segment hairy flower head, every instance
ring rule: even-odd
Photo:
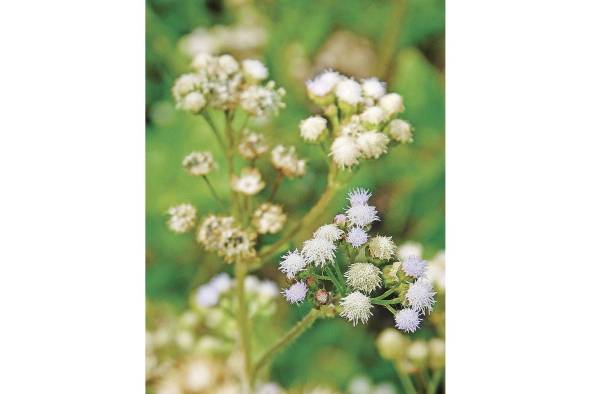
[[[282,256],[282,260],[280,263],[279,270],[284,273],[285,273],[288,279],[294,279],[295,275],[304,269],[307,264],[304,258],[300,252],[296,248],[296,250],[288,252]]]
[[[320,227],[316,231],[313,235],[314,238],[322,238],[327,240],[331,242],[334,242],[340,239],[344,233],[344,231],[340,229],[334,224],[328,224]]]
[[[434,297],[435,295],[431,282],[424,278],[422,278],[410,285],[405,297],[412,309],[422,313],[431,312],[435,301]]]
[[[351,190],[348,194],[347,198],[349,202],[350,206],[363,205],[367,205],[368,201],[372,194],[369,190],[361,188],[358,188]]]
[[[348,168],[358,164],[361,152],[354,137],[342,135],[334,139],[331,148],[330,156],[332,156],[334,162],[341,168]]]
[[[359,134],[356,139],[357,144],[364,158],[371,158],[375,159],[379,158],[382,154],[386,153],[388,149],[389,138],[383,133],[375,131],[370,131]]]
[[[287,147],[283,145],[278,145],[271,151],[271,162],[274,167],[284,175],[290,178],[299,177],[303,176],[305,172],[305,161],[299,159],[293,146]]]
[[[381,270],[376,266],[370,263],[353,263],[349,268],[345,274],[346,281],[349,286],[356,290],[359,290],[367,294],[380,287],[382,283],[381,274]]]
[[[250,86],[243,91],[240,96],[240,103],[243,109],[250,114],[258,117],[277,114],[281,108],[286,107],[283,101],[283,96],[285,96],[285,90],[282,88],[275,88],[275,81],[269,81],[265,86],[255,85]]]
[[[354,205],[348,208],[346,212],[347,218],[350,226],[354,226],[363,227],[370,224],[375,221],[378,221],[379,219],[376,208],[373,206],[365,204],[360,204],[358,205]]]
[[[307,291],[307,287],[305,283],[300,281],[295,283],[287,289],[284,289],[282,293],[288,302],[293,304],[296,303],[301,303],[305,298]]]
[[[346,241],[354,247],[359,247],[367,242],[367,241],[369,237],[368,235],[362,228],[353,226],[355,227],[350,228],[346,238]]]
[[[390,93],[380,98],[379,102],[379,106],[389,115],[394,115],[400,113],[404,111],[404,106],[402,97],[396,93]]]
[[[402,266],[405,273],[410,276],[417,278],[421,277],[425,274],[427,267],[427,262],[414,255],[411,255],[403,259]]]
[[[366,324],[372,314],[371,309],[373,308],[369,297],[358,291],[354,291],[345,297],[341,299],[340,304],[343,308],[340,315],[353,323],[354,327],[360,320],[364,324]]]
[[[372,106],[367,108],[364,112],[361,113],[360,118],[363,124],[369,125],[369,127],[373,126],[377,126],[384,121],[386,117],[386,113],[381,107],[377,106]]]
[[[361,87],[358,82],[349,78],[345,78],[337,83],[336,88],[336,95],[339,100],[340,101],[350,105],[355,105],[362,101],[362,92]]]
[[[327,131],[327,120],[320,116],[311,116],[301,121],[300,125],[300,134],[302,138],[306,141],[311,142],[315,142],[319,139],[323,132]]]
[[[395,254],[396,250],[396,246],[390,237],[382,236],[375,236],[370,239],[369,243],[369,247],[370,255],[374,258],[382,260],[389,260],[393,258]]]
[[[406,308],[397,312],[395,316],[395,326],[400,330],[407,332],[415,332],[418,328],[420,324],[421,320],[418,312],[410,308]]]
[[[413,137],[412,128],[410,124],[406,121],[401,119],[393,119],[390,123],[385,130],[393,140],[403,144],[413,142]]]
[[[318,267],[322,267],[329,263],[334,263],[336,246],[331,241],[321,238],[314,238],[304,242],[302,250],[302,254],[307,263],[314,263]]]
[[[197,176],[201,176],[206,175],[214,169],[217,168],[217,163],[215,162],[211,153],[212,152],[192,152],[183,159],[182,164],[185,169],[190,175]]]
[[[176,233],[185,233],[194,227],[197,213],[196,209],[190,204],[182,204],[177,206],[169,208],[167,212],[169,216],[168,223],[169,229]]]
[[[386,93],[385,84],[374,77],[374,78],[365,79],[362,83],[362,89],[365,96],[374,100],[378,100],[380,98]]]

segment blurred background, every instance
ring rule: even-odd
[[[373,190],[373,200],[382,218],[377,227],[378,233],[388,233],[399,244],[410,241],[421,244],[423,257],[430,259],[445,246],[444,197],[445,178],[444,137],[444,51],[445,6],[443,0],[290,0],[148,0],[146,7],[147,28],[146,91],[147,186],[146,207],[146,287],[148,307],[148,328],[164,315],[179,313],[188,307],[195,288],[226,268],[217,257],[203,252],[191,236],[177,236],[167,229],[165,212],[171,206],[186,202],[193,203],[201,214],[215,208],[215,202],[200,180],[186,175],[181,166],[182,158],[193,150],[210,150],[222,161],[213,137],[201,119],[175,109],[170,90],[176,77],[189,69],[191,57],[199,52],[229,53],[238,58],[259,58],[269,67],[270,77],[286,89],[286,108],[270,123],[259,125],[271,141],[296,145],[300,156],[307,159],[308,170],[303,178],[286,181],[276,197],[293,216],[301,216],[323,191],[326,170],[322,152],[316,147],[302,144],[298,134],[298,122],[317,110],[306,98],[304,81],[327,67],[358,78],[376,76],[388,83],[388,90],[400,93],[404,98],[406,110],[401,116],[414,126],[414,143],[400,146],[378,160],[365,161],[355,174],[350,188],[360,186]],[[391,363],[382,358],[376,346],[376,338],[383,329],[394,326],[392,316],[380,311],[367,327],[353,327],[340,319],[319,322],[274,362],[269,373],[270,379],[287,388],[314,382],[345,391],[355,378],[361,376],[372,383],[393,382],[393,388],[403,392]],[[289,308],[280,299],[269,331],[282,331],[306,312],[304,308]],[[333,202],[326,214],[328,220],[344,208],[346,188]],[[428,324],[412,337],[418,339],[444,335]],[[268,266],[256,275],[282,283],[275,266]],[[211,180],[219,191],[225,190],[225,171]]]

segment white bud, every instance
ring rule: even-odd
[[[409,143],[413,141],[413,137],[411,125],[406,121],[399,119],[395,119],[387,126],[387,131],[392,139],[401,143]]]
[[[327,120],[320,116],[312,116],[300,122],[300,134],[304,140],[309,142],[313,142],[317,141],[324,131],[327,130]]]
[[[404,106],[402,97],[396,93],[390,93],[380,98],[379,103],[380,107],[389,115],[394,115],[400,113],[404,111]]]
[[[242,66],[244,73],[246,77],[256,81],[261,81],[267,78],[269,74],[267,67],[260,61],[256,60],[247,59],[242,62]]]

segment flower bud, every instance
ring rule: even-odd
[[[328,303],[329,297],[329,293],[324,289],[318,289],[315,294],[315,299],[319,304],[323,305]]]
[[[379,353],[384,359],[391,360],[399,360],[405,357],[407,348],[409,344],[407,338],[400,332],[392,328],[387,328],[378,335],[376,343]]]
[[[391,286],[399,282],[399,280],[398,273],[401,267],[401,262],[396,262],[392,264],[385,266],[383,269],[384,282],[386,286]]]
[[[326,119],[320,116],[312,116],[300,122],[300,134],[303,139],[308,142],[317,142],[325,131],[327,130],[327,123]]]
[[[337,214],[334,218],[333,222],[337,225],[337,226],[342,227],[346,225],[347,218],[346,215],[342,214]]]

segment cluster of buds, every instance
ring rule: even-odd
[[[416,256],[410,256],[402,261],[398,258],[397,247],[390,237],[378,235],[369,236],[372,223],[379,220],[376,208],[368,203],[371,194],[367,190],[357,189],[350,192],[348,196],[349,205],[344,213],[336,216],[333,223],[324,225],[317,229],[312,238],[304,242],[301,250],[290,251],[282,256],[279,268],[292,284],[282,292],[289,303],[300,303],[307,299],[318,306],[338,301],[337,312],[355,326],[358,322],[367,323],[372,314],[372,310],[375,305],[383,306],[394,315],[395,325],[398,329],[407,332],[415,332],[420,324],[421,316],[431,312],[435,301],[433,288],[426,276],[427,263]]]
[[[238,259],[246,259],[251,258],[255,255],[256,233],[249,229],[245,229],[237,223],[233,216],[223,216],[209,215],[202,222],[197,231],[197,242],[201,244],[205,250],[215,252],[229,263],[234,262]]]
[[[265,65],[257,60],[245,60],[239,63],[235,58],[230,55],[215,56],[205,53],[198,53],[192,61],[192,72],[180,76],[176,81],[172,90],[177,108],[196,114],[200,113],[205,109],[209,108],[229,111],[241,108],[249,114],[259,117],[274,114],[286,105],[282,101],[285,94],[284,88],[277,88],[274,81],[263,82],[268,78],[268,71]]]
[[[397,367],[408,373],[415,373],[429,369],[433,371],[441,370],[445,365],[445,343],[443,339],[436,337],[426,340],[422,339],[412,340],[402,334],[398,331],[391,328],[387,328],[379,334],[376,343],[379,353],[384,359],[392,361],[396,363]]]
[[[323,143],[326,139],[330,144],[330,157],[342,169],[355,167],[362,159],[376,159],[387,152],[390,146],[412,142],[412,127],[407,121],[397,118],[404,110],[403,98],[398,93],[386,93],[385,84],[374,77],[360,81],[342,75],[337,72],[327,70],[306,83],[309,98],[323,109],[323,116],[317,115],[309,117],[300,123],[300,134],[304,141],[311,143]]]

